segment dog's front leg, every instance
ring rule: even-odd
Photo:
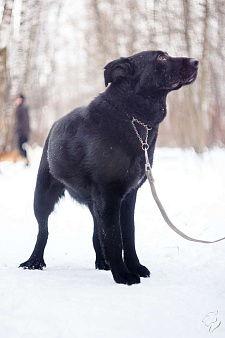
[[[135,232],[134,217],[134,213],[136,198],[137,191],[132,191],[124,198],[121,204],[121,209],[120,220],[122,232],[123,241],[124,259],[126,265],[130,272],[136,273],[141,277],[149,277],[150,273],[148,269],[144,266],[140,264],[135,248]]]
[[[100,242],[104,254],[107,262],[109,263],[114,279],[117,283],[130,285],[140,283],[140,277],[135,273],[128,272],[129,271],[124,263],[122,256],[122,239],[120,223],[120,208],[121,200],[118,195],[107,189],[107,194],[102,194],[95,200],[94,207],[94,212],[98,227]]]

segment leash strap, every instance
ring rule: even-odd
[[[193,238],[188,236],[181,231],[172,223],[159,199],[155,188],[153,175],[152,174],[151,166],[150,165],[148,156],[147,149],[144,149],[145,153],[145,161],[146,159],[145,169],[146,175],[149,182],[152,194],[155,201],[165,221],[170,228],[179,235],[185,239],[194,242],[209,244],[218,242],[224,240],[225,240],[225,237],[212,241],[208,241],[196,239]]]

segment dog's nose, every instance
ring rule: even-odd
[[[190,64],[194,66],[196,69],[198,67],[199,61],[197,59],[191,58],[190,60]]]

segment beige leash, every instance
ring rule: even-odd
[[[154,199],[165,221],[169,227],[179,235],[185,239],[191,241],[195,242],[208,244],[215,243],[220,241],[225,240],[225,237],[212,241],[208,241],[196,239],[193,238],[188,236],[181,231],[172,223],[167,214],[162,204],[159,199],[155,188],[154,181],[151,168],[149,161],[148,152],[149,146],[147,142],[148,138],[148,133],[152,128],[148,126],[134,118],[133,117],[132,124],[138,138],[140,141],[142,146],[142,150],[144,150],[145,154],[145,172],[150,185],[151,191]],[[144,141],[142,139],[134,123],[136,123],[135,122],[143,126],[146,130],[146,137]]]
[[[153,174],[152,176],[152,172],[149,161],[148,156],[147,150],[145,148],[145,154],[146,162],[145,169],[146,175],[150,184],[151,191],[154,199],[165,221],[172,230],[185,239],[190,241],[202,243],[209,244],[225,240],[225,237],[212,241],[199,240],[188,236],[181,231],[172,223],[167,214],[164,208],[159,199],[155,188]]]

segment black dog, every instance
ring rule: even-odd
[[[140,263],[135,250],[134,229],[134,212],[137,190],[145,181],[145,159],[141,144],[131,122],[134,118],[149,126],[148,149],[149,158],[152,165],[159,124],[164,118],[166,114],[166,97],[169,92],[180,88],[185,85],[193,83],[197,76],[198,60],[190,58],[174,58],[161,51],[146,51],[127,58],[123,58],[110,62],[105,68],[105,85],[111,84],[107,90],[96,98],[86,107],[79,108],[58,120],[53,126],[46,141],[42,156],[38,174],[34,200],[34,212],[39,225],[39,231],[35,248],[29,260],[19,266],[30,269],[42,269],[45,265],[43,255],[48,236],[48,218],[54,208],[55,203],[62,197],[66,188],[74,199],[88,207],[94,219],[94,227],[93,242],[96,255],[96,269],[112,270],[113,277],[116,282],[130,285],[140,282],[140,277],[150,277],[150,271]],[[146,134],[146,129],[136,120],[135,125],[140,136],[144,141]]]

